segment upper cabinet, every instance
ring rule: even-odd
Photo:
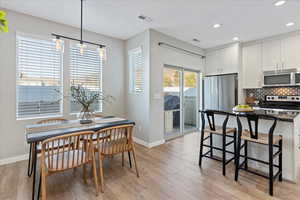
[[[273,41],[269,41],[263,42],[262,47],[262,56],[263,56],[262,60],[263,64],[262,62],[263,71],[278,70],[279,66],[281,62],[281,41],[279,40],[271,40]]]
[[[242,48],[242,61],[243,71],[242,69],[243,75],[243,87],[244,89],[255,88],[261,88],[262,84],[262,45],[260,44],[254,44],[256,45],[246,46]]]
[[[297,36],[293,36],[282,39],[264,41],[262,45],[263,45],[263,53],[262,51],[263,59],[263,71],[276,70],[282,70],[294,68],[299,68],[300,66],[300,58],[299,54],[300,50],[300,37],[298,34]]]
[[[286,38],[282,40],[282,64],[284,68],[300,68],[300,36],[298,35],[296,36],[294,36]]]
[[[239,58],[239,44],[235,44],[228,47],[211,51],[209,51],[206,55],[205,74],[208,75],[214,75],[223,74],[236,73],[238,72]]]

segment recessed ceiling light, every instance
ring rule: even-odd
[[[239,38],[238,37],[234,37],[233,40],[234,41],[239,41]]]
[[[214,23],[213,28],[219,28],[223,25],[221,24],[215,24]]]
[[[285,4],[287,2],[284,0],[279,0],[275,2],[274,5],[277,6],[281,6]]]
[[[295,25],[295,23],[294,22],[290,22],[285,25],[288,27],[290,27]]]

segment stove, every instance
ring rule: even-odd
[[[265,100],[258,104],[258,108],[261,109],[277,112],[300,112],[300,96],[265,96]]]

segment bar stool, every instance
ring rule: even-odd
[[[268,115],[256,114],[246,114],[246,118],[248,123],[248,130],[243,130],[241,122],[239,116],[237,116],[238,134],[238,140],[236,158],[235,181],[238,181],[239,170],[242,169],[249,172],[262,177],[269,179],[269,194],[273,197],[273,183],[275,179],[279,176],[279,181],[282,182],[282,136],[278,135],[274,136],[273,134],[277,123],[277,118]],[[269,162],[268,162],[254,158],[249,157],[247,153],[248,149],[248,142],[255,143],[263,145],[268,146]],[[252,160],[269,166],[269,175],[264,175],[248,169],[248,160]],[[260,118],[271,120],[273,121],[268,134],[262,133],[258,133],[258,123]],[[278,165],[274,164],[274,159],[279,155]],[[274,167],[279,168],[277,172],[274,176],[273,169]],[[273,149],[275,146],[279,150],[273,155]],[[244,149],[244,155],[239,155],[243,147]],[[240,157],[244,157],[244,161],[240,164]],[[241,146],[241,140],[244,140],[244,144]],[[254,127],[252,126],[254,121]]]
[[[202,123],[201,132],[200,149],[199,160],[199,165],[201,168],[202,162],[202,158],[204,157],[223,162],[222,163],[222,168],[223,174],[225,177],[226,173],[226,165],[231,162],[235,158],[236,146],[236,129],[234,128],[227,128],[227,124],[229,119],[229,113],[221,112],[219,111],[207,110],[205,111],[200,111],[201,113],[201,119]],[[215,124],[215,114],[221,114],[226,116],[224,121],[222,127],[218,126],[218,128]],[[213,135],[217,135],[222,136],[222,148],[217,147],[213,145]],[[217,150],[222,152],[222,158],[220,159],[216,158],[213,154],[213,150]],[[230,153],[234,156],[226,161],[226,153]],[[234,152],[227,150],[227,147],[232,144],[232,146],[233,144]],[[205,115],[206,115],[208,122],[209,126],[205,128]],[[203,153],[203,147],[207,147],[211,150],[206,151],[208,152]],[[210,140],[209,144],[204,144],[204,140],[205,141],[209,139]],[[226,143],[226,142],[227,137],[228,138],[232,139],[232,140]],[[205,137],[205,134],[209,135]]]

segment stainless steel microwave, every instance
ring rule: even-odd
[[[300,85],[300,73],[295,69],[287,69],[289,70],[271,71],[267,71],[263,72],[263,86],[266,87],[287,86],[291,86]]]

